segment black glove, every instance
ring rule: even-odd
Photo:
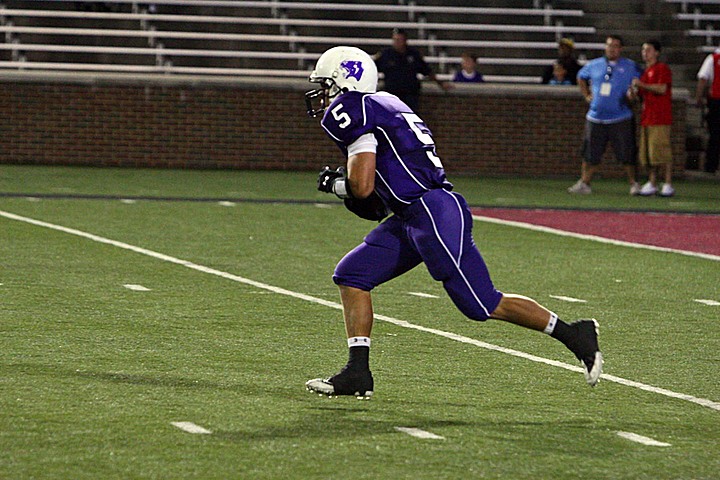
[[[329,166],[325,166],[320,173],[318,177],[317,186],[318,190],[322,192],[329,193],[335,193],[333,189],[334,184],[337,180],[345,177],[346,173],[346,169],[343,167],[339,167],[335,170],[331,170]]]
[[[380,221],[389,215],[389,213],[387,208],[377,193],[373,191],[369,196],[363,199],[353,198],[344,198],[344,204],[347,209],[363,219],[375,221]]]

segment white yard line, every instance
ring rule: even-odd
[[[714,300],[706,299],[696,299],[693,301],[709,306],[720,306],[720,302]]]
[[[414,437],[423,439],[427,439],[444,440],[445,438],[441,436],[435,434],[421,429],[410,427],[394,427],[396,430]]]
[[[666,447],[672,446],[670,443],[660,442],[654,439],[630,432],[617,431],[617,435],[628,440],[649,446]]]
[[[435,295],[419,292],[406,292],[410,295],[411,295],[423,298],[431,298],[436,299],[441,297]]]
[[[210,434],[213,432],[191,422],[182,421],[184,422],[171,422],[172,425],[186,432],[196,434]]]
[[[594,235],[582,234],[529,223],[506,220],[490,217],[477,215],[473,215],[474,220],[520,228],[567,237],[589,240],[612,245],[663,252],[679,254],[716,261],[720,261],[720,256],[716,255],[650,245],[624,241],[607,238]]]
[[[335,302],[281,288],[208,267],[150,250],[78,230],[14,214],[0,210],[0,216],[10,219],[88,239],[98,243],[109,245],[189,268],[198,271],[298,299],[340,310],[342,306]],[[575,372],[582,372],[581,367],[541,357],[492,344],[457,334],[413,324],[409,322],[382,315],[376,314],[375,318],[401,327],[429,333],[456,341],[503,353],[535,362],[553,366]],[[607,381],[617,383],[661,395],[690,402],[715,410],[720,411],[720,403],[710,400],[676,392],[607,374],[602,374],[601,378]]]
[[[563,301],[569,302],[572,303],[587,303],[587,300],[566,296],[558,295],[549,295],[549,297]]]
[[[133,284],[124,284],[123,287],[133,291],[137,291],[144,292],[151,291],[150,289],[141,285]]]

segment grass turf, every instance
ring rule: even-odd
[[[371,361],[376,381],[376,397],[370,401],[322,398],[303,391],[305,379],[330,374],[344,363],[346,353],[340,311],[73,236],[0,217],[0,478],[10,478],[428,478],[714,478],[720,470],[720,411],[603,380],[594,390],[585,386],[582,375],[383,322],[376,323]],[[717,307],[701,305],[694,298],[717,299],[718,262],[601,244],[476,222],[476,238],[499,289],[531,295],[567,319],[597,316],[609,374],[720,402],[720,388],[715,380],[720,342]],[[373,226],[351,216],[338,205],[243,203],[229,208],[215,203],[84,200],[1,198],[0,210],[78,229],[333,302],[339,301],[330,277],[335,262]],[[0,191],[96,194],[327,200],[313,191],[314,175],[285,173],[205,172],[0,167]],[[376,290],[375,312],[571,364],[575,358],[546,336],[494,321],[480,324],[464,319],[422,266]],[[479,204],[489,182],[496,191],[509,180],[462,179],[455,183]],[[629,431],[673,444],[665,448],[645,446],[617,437],[616,431]],[[446,440],[420,440],[396,431],[394,427],[418,427],[443,436]],[[189,420],[214,432],[209,435],[187,434],[169,424]],[[589,303],[573,304],[548,297],[552,294],[584,298]],[[143,284],[150,292],[130,292],[123,284]],[[607,181],[620,200],[624,185]],[[613,201],[597,194],[596,201],[611,209]],[[440,299],[414,297],[406,292],[431,293]],[[544,181],[534,181],[536,188],[552,190]]]

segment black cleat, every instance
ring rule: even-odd
[[[355,396],[359,398],[370,398],[373,394],[374,383],[372,375],[369,370],[355,371],[344,367],[338,374],[326,379],[319,378],[310,380],[306,383],[306,390],[329,396],[338,396],[342,395],[349,396]]]
[[[581,362],[584,372],[585,379],[590,386],[595,386],[599,380],[602,372],[603,362],[603,357],[600,351],[598,341],[598,331],[599,327],[598,322],[594,319],[585,319],[569,324],[575,333],[574,338],[567,345],[569,348]]]

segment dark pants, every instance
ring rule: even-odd
[[[717,170],[720,158],[720,99],[708,99],[708,112],[706,116],[709,136],[706,152],[706,158],[704,168],[705,172],[713,173]]]
[[[636,165],[637,151],[635,132],[635,125],[634,118],[630,118],[616,123],[609,124],[595,123],[590,121],[586,121],[582,153],[584,160],[591,165],[599,165],[609,142],[612,145],[615,156],[618,162],[624,165]]]

